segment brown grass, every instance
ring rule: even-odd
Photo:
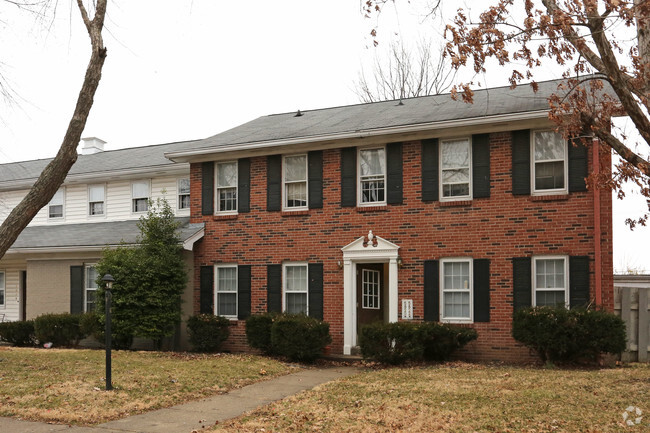
[[[650,365],[634,365],[621,368],[597,370],[566,370],[451,363],[439,366],[371,371],[324,385],[312,391],[297,395],[216,427],[221,432],[482,432],[650,432]],[[628,406],[638,406],[646,415],[637,426],[624,425],[622,414]]]
[[[225,392],[231,389],[290,372],[290,367],[274,360],[250,355],[229,355],[223,354],[207,355],[148,352],[113,351],[112,359],[113,391],[105,392],[105,352],[100,350],[59,350],[27,349],[0,347],[0,416],[9,416],[38,421],[90,425]]]

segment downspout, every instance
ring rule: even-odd
[[[602,267],[601,244],[602,240],[601,223],[601,209],[600,190],[594,181],[593,194],[594,192],[594,233],[595,255],[595,303],[597,307],[602,305]],[[592,142],[593,170],[595,180],[599,174],[600,170],[599,150],[600,146],[598,139],[594,138]]]

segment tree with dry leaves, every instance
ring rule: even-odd
[[[441,94],[450,89],[455,76],[455,71],[443,57],[443,50],[434,51],[429,41],[421,40],[414,51],[405,46],[403,42],[392,42],[385,57],[380,55],[375,57],[371,72],[368,74],[362,69],[356,82],[354,91],[362,102],[366,103],[389,100],[395,100],[413,97]]]
[[[77,0],[77,6],[91,42],[91,54],[77,102],[66,132],[57,154],[53,160],[48,164],[25,197],[12,211],[0,226],[0,260],[28,224],[29,224],[41,208],[48,204],[65,179],[70,169],[77,160],[77,147],[86,124],[101,77],[102,69],[107,53],[106,49],[103,44],[102,33],[108,0],[94,0],[86,6],[83,0]],[[27,5],[39,2],[31,2]]]
[[[591,175],[588,181],[594,187],[609,187],[618,191],[620,199],[625,195],[621,188],[628,181],[637,185],[644,196],[650,200],[650,99],[650,0],[493,0],[480,3],[482,14],[472,19],[470,10],[458,9],[452,23],[446,26],[445,35],[447,39],[446,53],[455,68],[470,66],[477,74],[494,67],[511,68],[510,82],[513,87],[527,80],[536,89],[535,76],[543,69],[561,67],[566,80],[549,102],[551,110],[549,116],[567,137],[582,137],[585,144],[591,144],[593,136],[611,148],[621,157],[613,174]],[[610,119],[617,116],[628,116],[640,138],[638,142],[628,139],[624,131],[617,131]],[[456,85],[451,92],[471,103],[473,82]],[[364,10],[366,14],[378,13],[387,0],[366,0]],[[635,220],[629,219],[628,224],[632,227],[638,223],[645,225],[648,219],[647,213]],[[609,86],[615,97],[603,96],[603,86]],[[433,9],[440,14],[443,1],[433,2]]]

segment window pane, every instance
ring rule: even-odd
[[[97,186],[90,186],[89,189],[89,202],[103,202],[104,200],[104,187],[101,185]]]
[[[4,289],[5,287],[5,275],[4,273],[0,273],[0,289]]]
[[[536,306],[548,306],[552,307],[565,305],[565,291],[536,291]]]
[[[285,157],[285,181],[289,182],[296,181],[303,181],[307,179],[306,156],[303,155],[299,156]]]
[[[237,210],[237,188],[222,188],[218,190],[219,200],[219,211],[233,211]]]
[[[146,198],[139,198],[133,200],[133,212],[146,212],[148,209],[148,199]]]
[[[539,162],[535,164],[535,189],[539,190],[542,189],[560,189],[564,188],[564,161],[556,161],[554,162]]]
[[[221,292],[222,291],[237,291],[237,267],[229,267],[227,268],[217,268],[217,290]]]
[[[132,197],[135,198],[148,198],[149,196],[149,184],[146,182],[138,182],[132,184]]]
[[[190,194],[190,180],[187,178],[182,178],[184,179],[180,179],[178,184],[179,190],[179,194]]]
[[[237,298],[237,293],[218,293],[217,300],[217,315],[226,316],[237,316],[237,306],[236,302]]]
[[[286,193],[287,207],[307,207],[307,189],[306,182],[300,182],[298,183],[292,183],[286,185]]]
[[[286,293],[286,301],[285,310],[287,313],[298,314],[302,313],[305,314],[307,313],[307,293]]]
[[[444,292],[444,317],[463,318],[469,318],[469,292]]]
[[[97,202],[95,203],[90,203],[89,206],[89,211],[90,215],[103,215],[104,211],[104,206],[103,202]]]
[[[52,218],[59,218],[63,217],[63,206],[61,205],[53,205],[49,206],[49,217]]]
[[[378,149],[363,150],[359,152],[360,162],[360,176],[377,175],[385,175],[385,165],[384,148]]]
[[[446,262],[443,267],[444,285],[444,290],[469,290],[469,262]]]
[[[374,177],[367,180],[361,180],[361,202],[364,203],[383,202],[385,199],[384,177],[383,176],[378,179]]]
[[[190,208],[190,196],[189,194],[187,195],[180,195],[179,198],[179,209],[186,209]]]
[[[561,134],[551,131],[541,131],[539,132],[535,132],[534,139],[534,160],[536,161],[553,160],[564,159],[565,145],[564,140]]]
[[[49,204],[52,206],[55,205],[61,205],[62,207],[64,200],[64,195],[63,190],[59,189],[54,195],[51,200]]]
[[[558,288],[565,289],[564,259],[538,259],[536,262],[536,289]]]
[[[286,266],[286,280],[285,287],[286,291],[307,291],[307,266]]]
[[[462,184],[451,184],[443,185],[443,197],[450,197],[465,196],[469,195],[469,183]]]
[[[96,281],[97,279],[97,272],[95,267],[93,266],[88,266],[90,267],[86,267],[86,288],[96,289],[97,287]]]
[[[470,151],[469,140],[464,139],[462,140],[443,141],[441,146],[442,156],[442,162],[441,164],[443,169],[452,168],[462,168],[469,167],[470,155]]]
[[[237,187],[237,162],[231,162],[229,163],[223,163],[217,164],[217,187]]]
[[[91,312],[95,311],[96,307],[96,290],[92,289],[90,290],[86,290],[86,312]]]

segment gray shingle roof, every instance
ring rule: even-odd
[[[164,153],[189,149],[198,140],[138,147],[101,152],[90,155],[79,155],[78,159],[71,169],[68,175],[79,175],[122,170],[145,168],[154,168],[162,166],[169,166],[175,163],[164,157]],[[52,158],[5,164],[0,164],[0,182],[22,180],[36,179]]]
[[[460,100],[453,100],[450,94],[404,99],[400,101],[389,101],[313,110],[302,111],[302,116],[296,116],[296,112],[264,116],[221,133],[192,144],[191,150],[281,140],[316,137],[339,134],[360,132],[393,127],[422,125],[453,120],[477,118],[549,110],[548,97],[558,91],[558,85],[562,80],[540,82],[536,94],[528,84],[520,85],[514,89],[503,87],[480,90],[475,91],[473,104],[464,103]]]
[[[104,222],[98,223],[68,224],[27,227],[20,235],[10,250],[30,248],[97,247],[102,247],[106,245],[116,245],[123,241],[128,244],[135,244],[140,232],[137,226],[138,220],[129,220],[127,221]],[[175,219],[182,224],[179,230],[181,241],[189,239],[203,228],[203,224],[189,224],[189,217]]]

